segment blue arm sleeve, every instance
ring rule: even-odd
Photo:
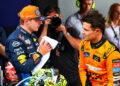
[[[28,53],[25,47],[25,44],[18,40],[10,40],[10,41],[6,43],[6,54],[9,61],[10,59],[11,64],[12,63],[18,73],[19,72],[27,73],[30,72],[40,61],[42,56],[39,52],[35,51],[37,52],[33,54],[32,57],[29,57],[29,51]]]

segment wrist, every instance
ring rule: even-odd
[[[68,34],[67,33],[67,28],[65,28],[63,32],[64,35]]]
[[[48,29],[46,28],[48,28],[48,24],[44,24],[44,28]]]
[[[68,31],[64,36],[66,37],[70,35],[70,33]]]

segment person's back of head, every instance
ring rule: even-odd
[[[96,10],[92,10],[90,11],[89,11],[87,15],[82,18],[82,22],[86,22],[91,24],[92,29],[94,29],[99,28],[103,34],[105,26],[105,19],[101,13],[100,13]]]
[[[105,25],[106,23],[106,27],[112,26],[111,25],[114,15],[113,15],[117,7],[120,7],[120,4],[119,3],[115,3],[111,5],[109,11],[108,10],[108,15],[106,21]],[[120,21],[119,19],[119,23],[120,25]],[[120,16],[120,13],[119,14]]]

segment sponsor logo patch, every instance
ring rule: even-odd
[[[35,38],[33,38],[33,41],[36,42],[38,40]]]
[[[35,13],[37,16],[41,14],[40,13],[39,10],[35,10]]]
[[[20,47],[15,49],[14,48],[14,52],[17,52],[23,49]]]
[[[115,72],[117,73],[113,73],[113,76],[120,76],[120,72]]]
[[[20,44],[20,42],[16,41],[15,40],[12,44],[13,47],[18,47]]]
[[[38,60],[36,59],[39,58],[40,55],[38,54],[34,54],[33,57],[34,61]]]
[[[114,82],[115,81],[120,80],[120,76],[116,77],[113,77]]]
[[[26,39],[25,42],[27,44],[31,44],[30,40],[28,39]]]
[[[119,63],[120,61],[120,59],[116,59],[111,61],[113,62],[111,63]]]
[[[120,72],[120,67],[118,68],[113,68],[113,72]]]
[[[95,55],[93,55],[93,59],[97,61],[98,62],[100,62],[100,57],[99,57]]]
[[[113,68],[119,68],[120,67],[120,63],[116,63],[112,64]]]
[[[84,57],[89,57],[90,55],[90,53],[88,52],[84,52]]]
[[[24,38],[24,36],[20,36],[22,35],[20,33],[19,38],[24,41],[25,41]]]
[[[19,51],[15,53],[18,55],[20,55],[26,53],[23,51]]]
[[[19,55],[21,56],[17,56],[19,57],[17,58],[21,64],[25,62],[26,60],[26,55]]]
[[[27,49],[32,49],[33,47],[34,46],[31,46],[27,47]]]
[[[103,70],[101,68],[97,68],[92,66],[88,64],[85,65],[91,70],[94,71],[98,71]]]

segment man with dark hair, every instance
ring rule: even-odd
[[[82,86],[86,86],[87,74],[88,74],[90,81],[92,84],[92,86],[114,86],[112,85],[118,86],[120,79],[119,80],[120,74],[120,55],[118,51],[115,46],[110,43],[109,41],[104,38],[103,33],[105,26],[105,20],[103,16],[98,11],[94,10],[91,10],[87,15],[82,18],[83,26],[83,36],[84,40],[81,41],[79,50],[80,58],[79,72],[81,81],[82,82]]]
[[[45,10],[45,15],[49,17],[49,19],[45,20],[44,26],[41,34],[42,36],[46,36],[46,35],[54,39],[59,41],[59,43],[57,47],[55,48],[57,49],[52,50],[50,57],[50,59],[44,67],[47,65],[47,67],[51,67],[50,64],[52,64],[52,67],[59,69],[60,74],[64,75],[67,81],[67,86],[81,86],[80,77],[79,79],[78,64],[78,59],[77,57],[78,53],[76,51],[69,43],[66,39],[62,32],[59,32],[59,29],[64,28],[66,28],[60,23],[59,18],[60,20],[62,19],[62,15],[60,13],[60,9],[57,7],[52,6],[48,6]],[[55,17],[57,21],[54,21],[54,19]],[[57,22],[56,24],[52,22]],[[59,25],[58,23],[59,21]],[[49,61],[49,65],[48,63]],[[52,20],[49,20],[50,19]]]

